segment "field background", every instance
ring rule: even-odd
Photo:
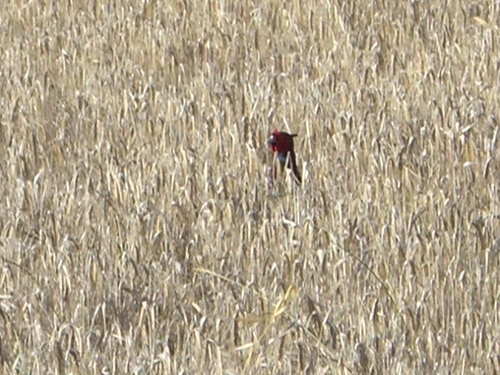
[[[275,1],[10,1],[0,4],[0,180],[0,367],[3,374],[487,374],[500,373],[499,252],[500,248],[498,136],[499,102],[499,4],[492,1]],[[269,187],[265,171],[272,161],[265,140],[274,128],[297,132],[296,149],[305,184],[299,189],[286,177]]]

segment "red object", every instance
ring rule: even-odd
[[[272,152],[277,154],[277,159],[279,160],[282,171],[285,167],[291,169],[295,178],[296,183],[299,185],[301,184],[301,178],[296,162],[296,157],[295,153],[294,148],[293,138],[297,136],[297,134],[291,134],[277,130],[274,130],[271,136],[268,140],[269,146]],[[273,173],[274,177],[277,173]]]

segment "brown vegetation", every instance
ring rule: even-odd
[[[0,6],[1,107],[0,126],[0,367],[5,374],[168,374],[371,374],[492,373],[500,371],[498,254],[499,249],[498,134],[499,98],[498,3],[489,1],[277,1],[28,1],[10,0]],[[271,162],[265,141],[273,128],[297,132],[296,147],[304,182],[300,189],[288,180],[267,189],[266,166]]]

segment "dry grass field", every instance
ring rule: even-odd
[[[0,160],[0,374],[500,374],[500,285],[498,272],[500,245],[498,123],[500,119],[499,66],[499,3],[491,1],[439,1],[391,2],[386,0],[196,1],[83,0],[51,1],[5,0],[0,6]],[[274,128],[299,133],[295,146],[304,183],[298,188],[286,176],[269,186],[266,171],[272,160],[265,140]]]

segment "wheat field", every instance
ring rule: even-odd
[[[500,5],[492,1],[425,0],[420,2],[310,0],[126,1],[33,1],[5,0],[0,7],[0,54],[1,58],[0,173],[0,366],[2,374],[489,374],[500,373],[499,257],[500,246],[498,178],[499,59],[498,40]],[[270,185],[266,170],[273,161],[265,141],[274,128],[297,133],[296,151],[304,183],[296,187],[286,174]]]

